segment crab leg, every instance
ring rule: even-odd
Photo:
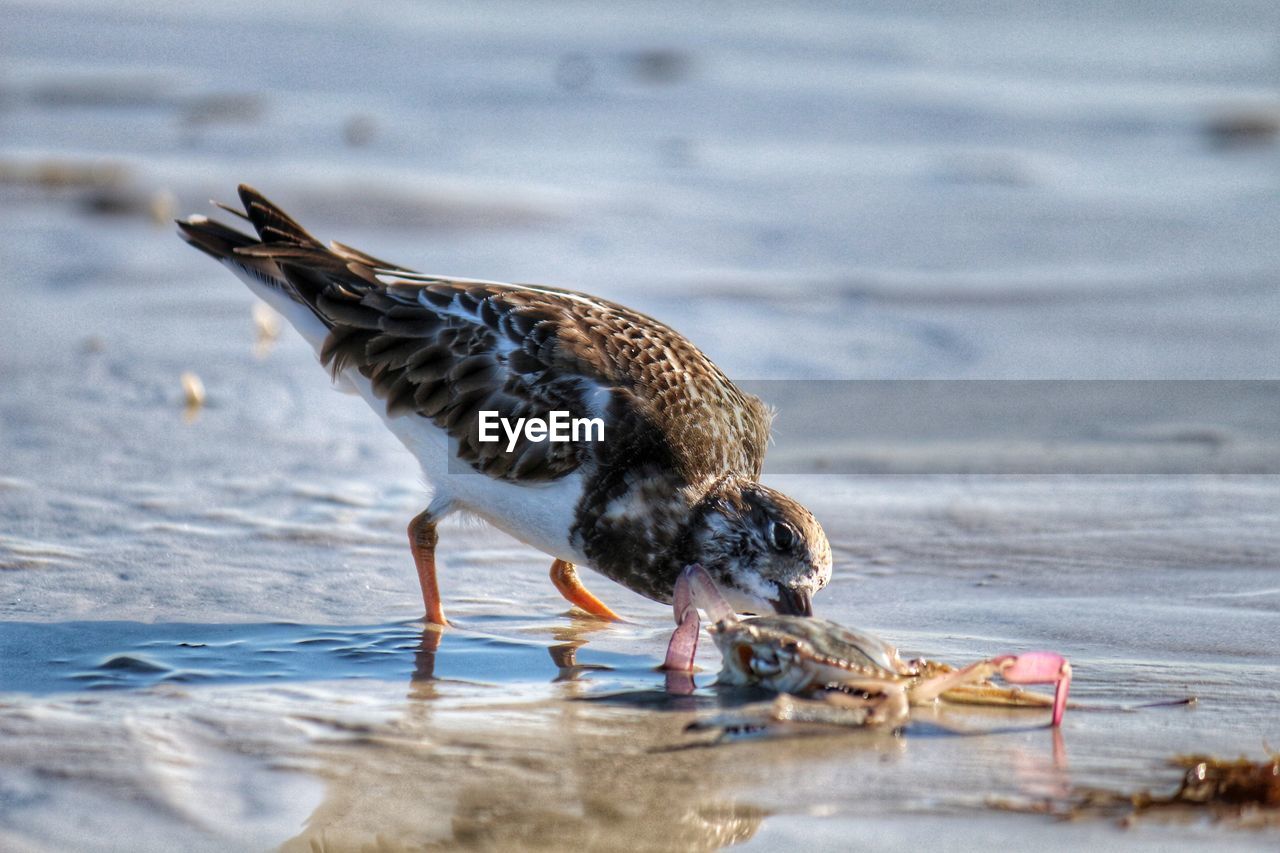
[[[993,684],[978,684],[962,685],[945,691],[940,698],[953,703],[976,705],[1004,707],[1051,707],[1054,700],[1052,696],[1015,687],[1004,687]]]
[[[964,704],[1010,707],[1052,707],[1054,697],[1039,693],[1025,690],[1020,687],[1008,687],[998,686],[987,681],[973,684],[964,684],[951,688],[940,694],[940,698],[952,702]],[[919,680],[924,681],[937,675],[953,672],[957,669],[951,665],[917,657],[908,664],[909,668],[919,673]]]
[[[863,716],[860,725],[876,725],[885,724],[896,727],[905,723],[909,717],[909,698],[906,690],[899,684],[870,681],[863,684],[852,682],[849,686],[865,690],[872,695],[864,698],[839,692],[828,692],[821,697],[830,710],[824,721],[849,725],[860,712]]]
[[[1009,684],[1045,684],[1052,683],[1056,685],[1053,703],[1052,726],[1059,726],[1065,711],[1071,676],[1070,663],[1060,655],[1050,652],[1032,652],[1020,655],[1006,655],[975,663],[958,670],[925,679],[910,689],[912,702],[921,703],[931,701],[947,691],[997,675]]]

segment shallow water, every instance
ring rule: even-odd
[[[904,415],[866,384],[822,397],[796,379],[1274,379],[1279,356],[1280,179],[1274,138],[1223,135],[1223,122],[1275,115],[1279,16],[1271,3],[1043,5],[1027,12],[892,4],[707,15],[679,3],[608,20],[591,5],[473,11],[408,3],[349,12],[325,5],[227,4],[197,9],[86,3],[10,3],[0,37],[0,779],[0,846],[7,849],[712,848],[735,842],[760,848],[1036,845],[1274,847],[1275,835],[1214,824],[1063,822],[991,808],[1065,796],[1072,786],[1173,787],[1175,752],[1257,753],[1280,742],[1274,709],[1280,698],[1280,482],[1276,446],[1274,383],[1253,383],[1219,403],[1148,410],[1116,397],[1048,395],[1044,410],[983,382]],[[694,696],[669,695],[657,666],[670,628],[670,612],[596,577],[586,582],[629,621],[613,627],[570,615],[546,579],[547,559],[483,526],[452,520],[442,530],[443,592],[455,629],[425,632],[403,527],[427,499],[412,462],[358,400],[335,393],[293,332],[259,340],[247,290],[156,222],[230,196],[240,180],[253,182],[319,233],[432,272],[579,286],[667,319],[782,410],[767,479],[815,511],[836,549],[837,577],[816,603],[821,615],[880,633],[905,651],[960,663],[1007,651],[1052,647],[1073,659],[1076,701],[1057,743],[1038,712],[949,707],[920,713],[904,733],[845,732],[711,744],[687,722],[752,697],[713,688],[714,652],[704,647]],[[200,375],[208,402],[184,413],[182,372]],[[1009,411],[999,432],[974,429],[975,411]],[[1195,695],[1195,706],[1132,710],[1133,704]],[[975,393],[994,409],[957,409]]]

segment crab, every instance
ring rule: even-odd
[[[733,685],[756,685],[781,694],[759,722],[804,722],[897,728],[908,722],[911,706],[926,705],[943,696],[956,701],[985,704],[1052,706],[1052,727],[1059,727],[1065,710],[1071,678],[1071,664],[1059,654],[1044,651],[1001,655],[958,668],[921,659],[903,661],[893,646],[873,636],[819,618],[781,615],[739,618],[721,594],[707,571],[695,563],[684,570],[676,583],[673,602],[677,627],[668,646],[665,669],[678,672],[691,672],[699,634],[699,608],[712,620],[709,630],[724,659],[719,681]],[[1054,696],[997,687],[988,681],[996,675],[1009,685],[1056,684]],[[738,723],[752,725],[749,718]]]

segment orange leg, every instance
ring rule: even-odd
[[[618,615],[586,589],[579,580],[576,569],[573,564],[557,559],[551,565],[550,574],[552,582],[563,597],[572,604],[594,616],[611,621],[624,621]]]
[[[408,524],[408,535],[411,549],[418,572],[425,608],[425,617],[428,622],[443,626],[448,624],[441,604],[436,575],[435,550],[438,540],[436,520],[427,509],[417,516]]]

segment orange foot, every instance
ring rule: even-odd
[[[567,601],[593,616],[610,621],[624,621],[619,616],[584,587],[579,579],[574,565],[565,561],[557,559],[553,563],[550,570],[550,577],[559,592]]]

